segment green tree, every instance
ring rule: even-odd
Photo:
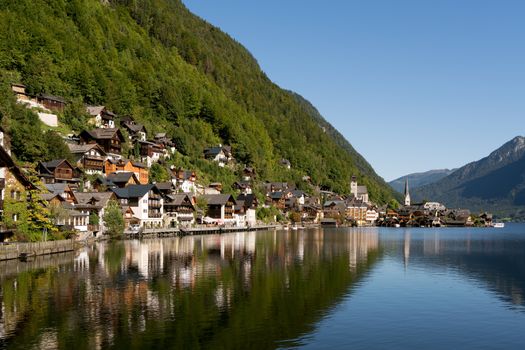
[[[157,163],[153,163],[149,170],[149,182],[152,183],[169,181],[170,180],[170,176],[165,166],[163,166]]]
[[[107,229],[107,233],[113,238],[118,238],[122,237],[124,230],[124,220],[119,204],[115,200],[111,200],[108,204],[103,217],[104,222]]]

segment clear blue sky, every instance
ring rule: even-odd
[[[525,0],[368,0],[354,1],[264,0],[182,0],[191,11],[220,28],[245,46],[254,55],[269,78],[284,88],[296,91],[312,102],[326,119],[334,125],[371,164],[379,175],[390,180],[408,173],[440,168],[453,168],[481,158],[515,136],[525,134]]]

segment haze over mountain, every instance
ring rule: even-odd
[[[120,116],[131,116],[146,127],[149,134],[164,132],[175,141],[181,156],[176,165],[196,169],[202,179],[222,182],[226,189],[239,177],[234,171],[212,167],[202,160],[203,148],[221,143],[231,145],[238,163],[254,166],[260,179],[296,182],[299,186],[304,175],[309,175],[315,185],[342,193],[348,193],[350,176],[357,175],[360,183],[367,185],[372,199],[383,203],[393,197],[393,192],[368,163],[317,111],[312,105],[296,94],[282,89],[271,81],[260,68],[254,57],[240,44],[217,28],[194,15],[178,0],[101,0],[63,1],[22,0],[14,2],[4,2],[0,8],[0,113],[2,124],[11,137],[13,153],[18,160],[32,163],[60,155],[49,150],[56,149],[46,137],[27,137],[42,134],[44,128],[35,116],[17,106],[9,88],[9,83],[24,83],[31,94],[45,93],[64,97],[70,105],[59,118],[64,132],[78,133],[87,127],[83,114],[84,104],[103,105]],[[291,170],[279,165],[282,157],[290,161]]]
[[[435,170],[430,170],[430,171],[414,173],[403,176],[389,182],[389,184],[392,188],[398,192],[403,193],[406,179],[408,179],[410,188],[415,189],[423,186],[429,184],[436,182],[449,175],[457,169],[437,169]]]
[[[525,137],[519,136],[506,143],[486,157],[478,161],[472,162],[458,169],[451,174],[436,182],[410,191],[414,201],[420,201],[425,199],[442,202],[449,207],[458,207],[469,208],[474,211],[485,210],[491,211],[500,216],[507,216],[513,218],[525,218],[525,158]]]

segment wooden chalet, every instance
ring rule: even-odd
[[[95,143],[83,144],[82,145],[67,143],[69,149],[77,166],[83,169],[85,173],[90,174],[102,174],[104,170],[104,165],[105,161],[106,153],[99,145]]]
[[[84,131],[79,135],[80,139],[80,144],[90,144],[95,143],[99,145],[108,155],[115,155],[119,156],[121,153],[122,143],[126,141],[119,129],[113,128],[99,128],[89,131]]]
[[[60,183],[67,183],[72,185],[76,185],[80,182],[81,170],[71,164],[68,160],[64,159],[59,159],[46,162],[39,162],[36,169],[39,177],[43,183],[47,184]]]

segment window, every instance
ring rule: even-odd
[[[17,215],[16,213],[12,215],[12,219],[15,223],[18,219],[18,213]]]

